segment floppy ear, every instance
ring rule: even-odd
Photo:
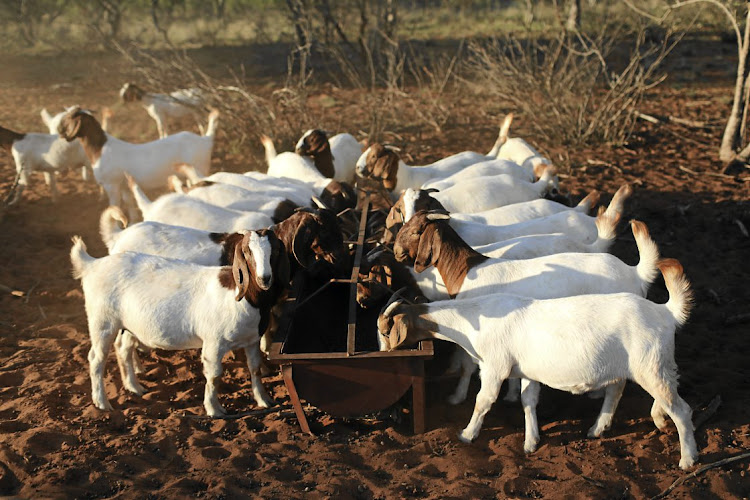
[[[249,277],[250,275],[246,259],[243,252],[242,247],[245,242],[244,237],[241,242],[235,246],[234,256],[232,270],[233,275],[238,292],[235,298],[239,302],[244,296],[247,290],[249,283]]]
[[[312,259],[310,247],[312,232],[311,228],[312,224],[312,219],[306,217],[298,226],[295,232],[292,242],[292,252],[294,257],[303,268],[308,268]]]
[[[390,351],[397,349],[400,346],[407,340],[408,329],[407,320],[408,322],[406,313],[398,316],[394,317],[394,324],[390,331],[389,339]]]
[[[66,117],[60,124],[58,128],[58,133],[63,137],[70,142],[76,137],[80,129],[81,125],[81,118],[76,116],[74,114]]]
[[[426,227],[424,231],[420,236],[418,244],[417,254],[415,258],[414,268],[417,273],[420,273],[432,265],[434,261],[438,259],[440,251],[441,241],[437,229],[434,225],[431,224]]]

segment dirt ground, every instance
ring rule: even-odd
[[[528,457],[523,454],[523,414],[520,407],[497,401],[475,443],[465,446],[455,435],[468,422],[479,381],[473,381],[470,400],[454,408],[444,402],[456,380],[434,377],[427,381],[427,433],[413,436],[407,407],[361,419],[334,419],[310,407],[308,412],[315,437],[304,435],[289,410],[231,420],[204,420],[202,377],[198,352],[155,352],[145,357],[146,374],[139,378],[149,391],[140,399],[124,392],[112,352],[105,383],[115,410],[107,414],[96,409],[91,402],[87,357],[89,345],[82,291],[71,275],[69,256],[71,235],[82,235],[92,256],[106,255],[98,233],[98,216],[105,205],[93,184],[84,184],[76,171],[59,176],[60,201],[54,205],[39,173],[19,206],[11,208],[0,222],[0,284],[25,292],[22,297],[0,292],[0,494],[28,498],[66,497],[343,498],[423,497],[428,498],[647,498],[656,495],[680,477],[678,436],[673,424],[665,434],[655,428],[649,415],[651,400],[641,388],[628,384],[610,431],[600,440],[585,437],[601,402],[548,389],[542,391],[539,413],[543,436],[539,450]],[[715,155],[733,82],[731,58],[704,58],[699,66],[688,49],[676,59],[671,77],[642,103],[641,111],[708,122],[713,127],[703,130],[642,123],[628,147],[569,150],[571,168],[561,185],[577,200],[593,188],[602,191],[604,204],[621,184],[631,182],[635,191],[626,216],[646,222],[663,255],[681,260],[695,290],[696,305],[688,324],[678,334],[676,356],[681,375],[680,393],[698,414],[713,397],[721,395],[719,410],[696,430],[701,466],[749,451],[750,446],[749,291],[750,225],[750,172],[725,177]],[[0,124],[19,131],[43,131],[38,111],[78,103],[96,109],[117,104],[117,89],[128,77],[125,66],[104,55],[21,58],[0,57]],[[468,96],[461,101],[462,116],[451,119],[442,134],[425,130],[402,133],[403,147],[418,164],[466,149],[487,150],[493,141],[498,120]],[[671,498],[746,498],[750,496],[750,460],[710,470],[674,489]],[[227,359],[219,396],[232,414],[255,409],[244,359]],[[134,142],[156,138],[155,126],[142,109],[117,106],[113,133]],[[346,91],[326,89],[337,104],[320,110],[329,127],[348,113]],[[212,168],[240,171],[245,163],[219,141]],[[638,254],[626,223],[612,252],[633,265]],[[7,192],[15,173],[11,157],[0,150],[0,192]],[[290,400],[279,375],[264,379],[277,403],[288,406]],[[241,56],[225,50],[205,51],[204,56],[218,66]],[[656,282],[649,297],[659,302],[667,298],[663,283]],[[352,113],[349,131],[361,130],[360,114]],[[704,47],[704,56],[730,52],[724,47]],[[519,116],[513,133],[522,136],[529,131]],[[563,152],[540,146],[557,162]]]

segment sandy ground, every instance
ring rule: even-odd
[[[455,381],[437,376],[434,367],[428,366],[426,434],[413,436],[407,405],[361,419],[335,419],[308,407],[314,438],[303,434],[289,410],[231,420],[204,419],[202,378],[198,352],[154,352],[145,357],[146,374],[140,378],[149,391],[140,399],[123,390],[112,352],[105,383],[115,410],[105,414],[91,403],[87,356],[89,343],[81,288],[71,276],[68,254],[72,234],[83,235],[93,256],[106,254],[98,234],[98,215],[105,205],[93,184],[84,184],[76,171],[60,175],[61,200],[53,205],[41,176],[0,222],[0,284],[25,292],[23,297],[0,293],[0,494],[28,498],[61,497],[214,498],[383,498],[406,497],[445,498],[645,498],[654,496],[680,477],[678,435],[672,424],[665,434],[655,428],[649,416],[651,399],[633,383],[627,387],[610,431],[600,440],[584,437],[598,410],[600,402],[547,389],[542,392],[539,410],[542,438],[538,452],[526,457],[523,452],[523,413],[518,405],[496,402],[475,444],[460,444],[455,435],[469,421],[478,384],[474,379],[468,402],[453,408],[444,402]],[[594,187],[602,191],[604,204],[624,181],[636,189],[626,215],[646,222],[663,255],[681,260],[696,292],[696,305],[688,325],[678,333],[676,358],[681,374],[680,394],[697,412],[718,394],[723,401],[717,412],[695,432],[703,465],[748,451],[750,447],[750,393],[748,389],[749,238],[739,226],[750,227],[750,183],[718,175],[723,167],[714,159],[721,127],[699,130],[642,124],[628,147],[568,151],[573,168],[561,184],[577,200]],[[55,59],[61,70],[49,76],[50,58],[4,59],[0,84],[0,124],[17,130],[42,131],[38,110],[77,103],[97,109],[117,103],[117,89],[126,78],[125,67],[97,55],[85,60],[69,55]],[[716,67],[716,85],[700,85],[699,70],[687,71],[648,97],[641,109],[720,125],[731,88],[731,72]],[[418,163],[466,149],[486,150],[493,140],[497,120],[463,101],[466,113],[448,123],[443,134],[403,132],[403,147]],[[673,491],[671,498],[741,498],[750,496],[750,460],[707,471]],[[227,359],[219,396],[232,414],[255,409],[244,358]],[[156,138],[155,126],[141,109],[118,107],[114,133],[135,142]],[[638,254],[625,223],[612,252],[633,265]],[[213,168],[240,171],[243,163],[218,142]],[[10,156],[0,151],[0,192],[6,192],[15,174]],[[289,397],[279,375],[264,379],[277,403],[288,406]],[[344,114],[343,104],[319,111],[333,124]],[[663,283],[656,283],[649,297],[658,302],[667,298]],[[364,127],[361,114],[351,113],[351,131]],[[337,103],[346,103],[347,94],[333,91]],[[514,132],[524,135],[523,118]],[[562,151],[547,151],[556,162]],[[92,61],[101,71],[90,75]]]

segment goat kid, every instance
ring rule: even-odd
[[[477,437],[486,414],[497,399],[502,382],[509,377],[524,378],[522,397],[526,423],[525,452],[535,451],[539,439],[536,408],[540,384],[577,394],[602,388],[606,390],[605,402],[595,424],[589,431],[589,436],[597,437],[611,425],[611,420],[627,380],[634,380],[654,398],[651,415],[657,428],[666,429],[665,415],[669,415],[676,425],[679,435],[681,454],[679,465],[683,470],[692,467],[698,456],[689,406],[677,393],[677,368],[674,358],[675,329],[687,321],[691,306],[691,290],[678,261],[670,259],[658,263],[670,295],[667,304],[656,304],[636,294],[588,295],[542,300],[505,294],[497,294],[470,299],[409,306],[397,300],[386,306],[377,321],[381,350],[388,351],[429,338],[441,339],[458,344],[479,363],[481,384],[470,423],[459,434],[460,441],[471,442]]]
[[[181,89],[168,94],[148,93],[133,83],[127,83],[120,89],[120,95],[124,103],[139,102],[156,123],[160,140],[168,136],[166,125],[167,119],[177,119],[189,116],[193,117],[198,125],[202,135],[203,131],[198,118],[203,110],[204,104],[201,91],[197,88]]]
[[[317,155],[330,153],[334,172],[330,176],[321,171],[326,176],[343,182],[354,183],[355,179],[355,169],[357,161],[362,152],[362,146],[352,134],[342,133],[329,138],[326,132],[319,129],[314,129],[306,131],[296,145],[295,152],[300,155],[312,157],[314,161]]]
[[[218,399],[214,382],[222,375],[222,358],[229,350],[244,348],[248,359],[254,396],[259,406],[266,407],[273,404],[260,379],[260,332],[265,330],[270,312],[289,280],[288,260],[283,246],[271,231],[263,230],[245,233],[241,244],[236,247],[232,267],[208,267],[150,255],[127,252],[96,259],[87,254],[85,245],[80,237],[74,237],[71,258],[75,277],[82,281],[92,347],[88,355],[92,385],[92,398],[97,409],[113,410],[104,390],[104,374],[107,355],[119,331],[124,328],[130,333],[116,350],[124,386],[129,391],[139,395],[145,390],[138,381],[132,367],[133,346],[131,342],[135,340],[149,347],[173,350],[200,349],[206,383],[204,405],[208,416],[220,416],[226,413]]]

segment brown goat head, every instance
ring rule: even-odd
[[[397,175],[400,158],[396,152],[378,143],[374,143],[368,148],[365,160],[364,166],[358,168],[358,172],[362,177],[378,179],[382,181],[383,185],[387,190],[391,191],[395,189],[397,182]]]
[[[287,285],[289,281],[289,262],[284,246],[273,232],[268,229],[246,232],[239,243],[235,245],[232,266],[233,285],[237,290],[236,301],[246,298],[254,306],[261,304],[265,295],[278,295]],[[263,275],[258,275],[258,269],[263,269]],[[267,255],[268,262],[263,261]]]
[[[443,237],[443,225],[449,216],[443,213],[417,212],[398,232],[394,245],[394,251],[397,261],[406,263],[409,265],[413,264],[415,271],[419,273],[431,266],[439,259]]]
[[[60,136],[69,142],[79,138],[84,150],[92,164],[96,162],[101,155],[101,149],[107,140],[107,136],[94,116],[89,112],[77,107],[68,112],[61,121],[58,127],[58,132]]]
[[[145,93],[141,88],[132,83],[127,83],[120,89],[120,95],[122,99],[125,103],[136,102],[141,100]]]
[[[307,131],[297,144],[295,150],[296,153],[302,156],[307,156],[312,158],[316,167],[321,174],[328,178],[333,178],[335,174],[335,170],[333,162],[333,157],[326,132],[319,129],[315,129]]]
[[[348,208],[355,208],[357,204],[357,195],[355,190],[349,183],[332,180],[328,184],[320,194],[320,201],[328,208],[332,210],[336,213],[340,213]]]
[[[385,231],[383,237],[384,243],[388,244],[393,243],[398,232],[403,225],[409,213],[416,213],[420,211],[439,211],[447,213],[447,211],[441,203],[429,194],[439,191],[436,189],[424,189],[416,190],[406,189],[400,196],[389,212],[385,222]],[[413,206],[407,209],[406,204],[410,204]]]
[[[315,274],[322,268],[336,269],[347,264],[347,257],[342,234],[336,216],[332,212],[325,210],[314,212],[306,210],[299,210],[290,217],[284,221],[274,226],[274,231],[285,246],[290,256],[302,267]]]

